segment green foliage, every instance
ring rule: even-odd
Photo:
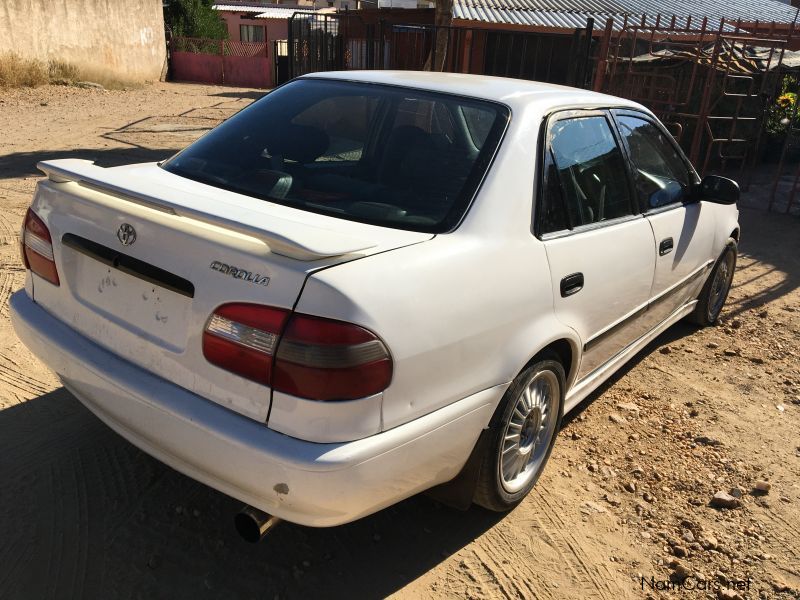
[[[213,0],[169,0],[164,9],[165,24],[174,36],[219,39],[226,39],[228,35],[226,24],[212,7]]]

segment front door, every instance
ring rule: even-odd
[[[651,303],[646,320],[648,327],[654,327],[698,293],[712,265],[714,234],[713,216],[708,208],[691,197],[690,188],[697,180],[695,174],[670,135],[647,115],[633,111],[613,111],[622,139],[629,155],[637,194],[653,231],[656,262],[652,288],[650,293]]]
[[[545,245],[550,268],[556,317],[579,334],[584,346],[583,358],[579,368],[578,379],[585,377],[646,332],[642,324],[650,295],[655,264],[654,240],[650,223],[641,215],[609,114],[604,111],[563,111],[550,118],[543,148],[543,177],[537,214],[537,234]]]

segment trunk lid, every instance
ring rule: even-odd
[[[49,177],[39,185],[32,209],[44,220],[51,233],[61,285],[57,287],[37,278],[34,285],[34,301],[93,341],[140,366],[213,401],[252,418],[266,422],[271,396],[269,388],[209,364],[202,354],[202,331],[215,308],[227,302],[249,302],[292,309],[310,272],[373,254],[428,240],[433,235],[367,225],[285,207],[185,179],[150,164],[104,169],[82,160],[46,161],[39,166]]]

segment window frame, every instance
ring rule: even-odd
[[[629,146],[621,132],[620,124],[617,120],[619,116],[626,116],[642,120],[652,125],[664,135],[667,141],[673,148],[687,170],[689,185],[686,196],[682,201],[669,204],[664,206],[652,208],[644,206],[637,190],[635,198],[645,216],[656,214],[676,209],[698,201],[699,199],[693,188],[699,185],[701,180],[695,169],[673,136],[658,119],[643,111],[625,107],[627,108],[613,108],[609,111],[623,150],[632,182],[635,189],[636,167]]]
[[[536,159],[537,163],[535,187],[534,217],[532,231],[535,237],[543,241],[571,236],[637,219],[643,218],[643,213],[634,184],[631,161],[621,139],[619,130],[609,107],[570,107],[555,109],[546,115],[540,128]],[[554,124],[562,120],[602,116],[606,121],[622,156],[631,206],[632,214],[603,221],[576,226],[568,229],[551,232],[542,232],[541,214],[544,199],[546,154],[550,152],[549,135]],[[561,200],[563,204],[562,209],[569,220],[569,213],[562,189]]]
[[[248,23],[239,23],[239,37],[240,41],[247,43],[267,43],[266,27],[263,25]],[[262,41],[258,42],[247,41],[242,39],[242,27],[247,27],[254,31],[259,30],[261,31]]]

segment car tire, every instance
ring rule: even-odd
[[[701,326],[709,326],[716,323],[727,298],[736,266],[738,247],[735,239],[729,238],[724,251],[722,252],[698,297],[698,302],[694,310],[689,316],[690,321]]]
[[[473,502],[487,509],[500,512],[513,509],[532,489],[544,468],[552,450],[562,417],[566,378],[563,366],[556,357],[548,354],[537,358],[518,375],[507,390],[493,416],[489,428],[490,439],[481,461]]]

